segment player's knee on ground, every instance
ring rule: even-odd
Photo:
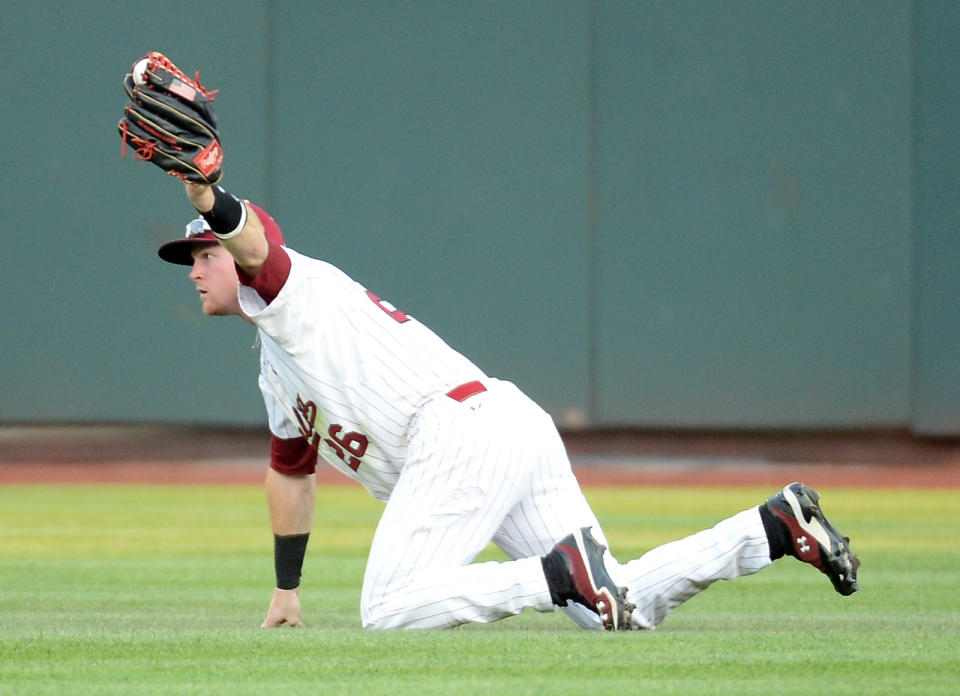
[[[401,611],[386,611],[384,605],[382,597],[376,601],[372,601],[367,597],[362,597],[360,609],[361,626],[367,630],[383,630],[409,628],[412,621],[411,612]]]
[[[413,614],[394,614],[390,615],[380,612],[361,609],[361,621],[363,629],[372,630],[382,630],[415,628]]]
[[[361,609],[361,624],[364,629],[371,630],[381,630],[387,628],[387,626],[383,616],[374,614],[362,608]]]

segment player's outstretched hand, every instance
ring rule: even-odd
[[[302,627],[301,614],[301,606],[299,598],[299,588],[288,590],[275,588],[269,609],[261,628],[279,627],[285,624],[294,627]]]
[[[220,180],[223,154],[217,127],[217,121],[212,105],[217,90],[206,89],[200,82],[198,72],[194,78],[189,77],[168,58],[159,52],[150,52],[137,62],[124,77],[123,85],[129,101],[117,126],[122,139],[124,157],[127,145],[133,147],[135,159],[147,160],[182,180],[212,185]]]

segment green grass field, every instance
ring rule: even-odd
[[[580,631],[562,614],[525,614],[493,624],[430,632],[368,632],[358,628],[359,593],[366,551],[381,509],[360,488],[336,487],[318,491],[317,518],[304,573],[304,630],[259,630],[272,587],[272,548],[262,491],[252,487],[12,486],[0,488],[0,694],[390,694],[726,694],[957,694],[960,681],[960,503],[956,491],[820,490],[830,518],[849,535],[863,561],[860,592],[847,599],[835,594],[826,577],[790,558],[757,575],[714,586],[673,613],[657,631],[610,634]],[[770,490],[739,489],[587,489],[618,558],[628,559],[653,546],[704,528],[733,512],[763,501]],[[482,557],[497,560],[499,552],[490,548]]]

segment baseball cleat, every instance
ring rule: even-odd
[[[626,630],[630,628],[628,620],[635,606],[626,599],[627,588],[616,586],[605,568],[603,557],[606,548],[594,539],[590,532],[590,527],[584,527],[559,541],[549,553],[542,559],[546,578],[554,603],[559,606],[565,606],[571,600],[592,610],[598,615],[605,630]]]
[[[860,559],[854,555],[849,546],[849,538],[842,535],[824,516],[819,506],[819,493],[802,483],[793,482],[766,501],[767,508],[787,527],[793,547],[791,554],[800,560],[812,565],[829,577],[838,593],[845,596],[851,595],[858,590],[857,571],[860,565]]]

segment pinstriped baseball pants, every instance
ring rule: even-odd
[[[361,600],[361,620],[365,628],[443,628],[470,622],[489,622],[520,613],[525,607],[545,612],[554,610],[539,559],[560,539],[579,527],[592,526],[595,538],[606,544],[605,537],[573,474],[563,443],[549,415],[509,382],[486,380],[487,391],[460,402],[441,396],[425,404],[413,423],[407,462],[377,528],[366,567]],[[608,552],[607,567],[616,583],[629,587],[628,598],[638,606],[630,620],[638,628],[654,628],[672,609],[718,579],[729,579],[755,572],[769,564],[767,540],[755,507],[690,537],[654,549],[638,559],[621,565]],[[564,608],[574,621],[585,628],[601,628],[596,614],[577,604]],[[513,560],[505,562],[472,563],[491,540]]]

